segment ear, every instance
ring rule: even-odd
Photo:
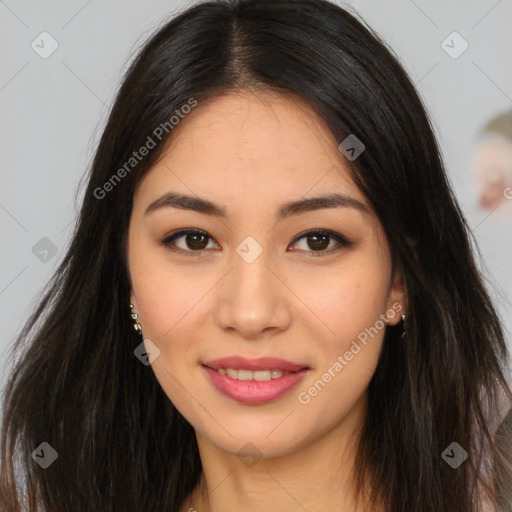
[[[389,325],[397,325],[401,320],[402,315],[406,313],[407,310],[405,286],[403,277],[401,273],[397,271],[391,285],[387,303],[386,316],[387,316]]]

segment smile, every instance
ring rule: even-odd
[[[225,369],[221,368],[218,370],[202,365],[203,369],[207,374],[211,383],[215,389],[223,395],[237,402],[252,405],[263,404],[277,399],[288,393],[297,386],[310,371],[309,367],[292,372],[285,372],[278,370],[272,375],[273,370],[254,371],[246,370]],[[230,372],[234,377],[229,376]],[[226,374],[221,373],[224,370]]]

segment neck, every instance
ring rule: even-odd
[[[313,512],[331,509],[341,512],[365,512],[365,505],[361,500],[356,504],[352,475],[359,436],[358,432],[364,418],[365,408],[362,403],[360,408],[353,411],[339,424],[311,442],[304,440],[304,445],[279,457],[243,458],[219,448],[196,431],[203,470],[201,480],[190,497],[187,512],[233,512],[241,510],[248,512],[259,512],[271,510],[306,510]]]

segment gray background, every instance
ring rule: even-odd
[[[34,308],[38,294],[63,256],[70,237],[80,195],[75,199],[80,180],[90,162],[122,73],[134,52],[157,27],[192,2],[153,0],[149,2],[124,1],[76,0],[63,2],[0,0],[0,89],[1,127],[0,225],[2,240],[0,275],[0,352],[2,373],[0,387],[5,383],[6,355],[29,312]],[[509,344],[512,348],[512,308],[509,302],[512,295],[512,217],[487,212],[478,207],[471,161],[476,132],[487,119],[512,107],[512,0],[460,0],[456,1],[408,0],[355,0],[342,5],[351,5],[394,49],[411,76],[428,107],[454,189],[478,242],[482,256],[481,264],[506,325]],[[457,60],[450,57],[440,45],[453,30],[459,32],[470,46]],[[58,42],[58,49],[45,60],[30,47],[44,30]],[[55,247],[56,253],[34,254],[33,248],[45,236]]]

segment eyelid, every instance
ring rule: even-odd
[[[340,233],[328,229],[314,228],[305,231],[301,233],[293,240],[292,245],[304,238],[317,235],[326,235],[337,241],[338,245],[337,247],[321,251],[298,251],[302,254],[306,255],[306,257],[319,257],[326,256],[353,245],[353,243]]]
[[[308,257],[318,257],[325,256],[338,251],[338,250],[352,246],[354,243],[349,240],[342,234],[328,229],[316,228],[304,231],[296,236],[290,245],[295,244],[303,238],[319,235],[326,235],[337,241],[338,246],[333,249],[318,251],[298,251],[299,253],[304,254]],[[172,251],[189,256],[198,256],[210,250],[204,249],[195,251],[172,247],[171,242],[175,239],[190,234],[196,234],[203,235],[218,244],[214,238],[206,231],[196,228],[182,228],[164,237],[160,242],[164,247]]]
[[[214,241],[218,244],[212,236],[207,232],[203,230],[196,228],[182,228],[164,237],[160,242],[166,249],[182,254],[186,256],[199,256],[207,251],[207,249],[200,250],[196,251],[186,250],[180,248],[172,247],[171,242],[175,239],[190,234],[196,234],[203,235],[210,239]]]

